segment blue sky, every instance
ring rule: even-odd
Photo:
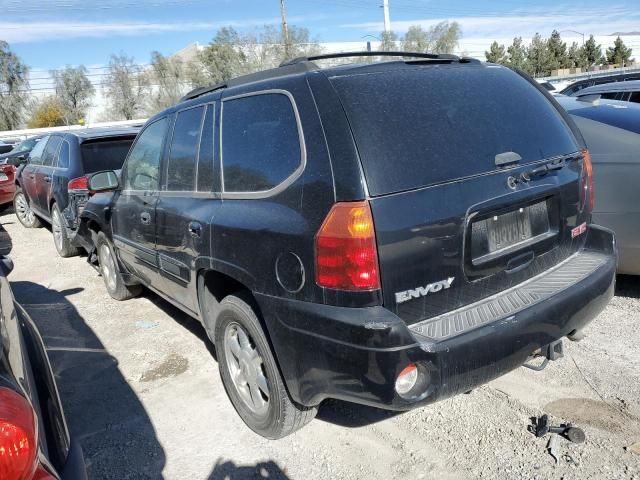
[[[148,62],[151,50],[169,54],[195,41],[207,43],[221,26],[231,25],[240,30],[250,30],[260,25],[279,23],[279,0],[0,0],[0,39],[8,41],[13,50],[35,69],[57,68],[66,64],[106,65],[110,54],[124,52],[140,63]],[[443,19],[460,21],[465,38],[508,38],[518,35],[528,37],[537,31],[548,36],[552,29],[570,29],[598,35],[640,30],[640,11],[637,0],[621,0],[606,4],[600,0],[539,0],[535,1],[503,0],[482,1],[470,0],[390,0],[392,26],[400,35],[409,25],[418,23],[427,26]],[[286,0],[289,23],[308,28],[313,36],[324,42],[361,40],[363,36],[382,31],[382,0]]]

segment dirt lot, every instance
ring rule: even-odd
[[[402,415],[331,401],[321,408],[318,418],[301,431],[281,441],[267,441],[250,432],[235,413],[223,389],[211,347],[201,326],[150,292],[137,299],[119,304],[108,296],[97,273],[86,264],[85,258],[59,259],[48,229],[24,230],[13,215],[6,212],[0,220],[13,238],[15,269],[10,277],[17,300],[25,306],[40,328],[48,348],[72,433],[82,444],[91,479],[165,478],[170,479],[348,479],[573,478],[640,479],[640,454],[624,448],[640,441],[640,279],[619,277],[617,295],[608,308],[587,330],[588,337],[579,344],[565,342],[565,358],[539,373],[522,368],[470,393]],[[586,430],[587,442],[578,446],[561,439],[558,464],[546,451],[547,439],[538,439],[526,431],[531,416],[549,413],[555,422],[571,421]]]

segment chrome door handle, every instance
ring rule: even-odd
[[[149,225],[151,222],[151,216],[149,212],[142,212],[140,215],[141,223],[144,225]]]

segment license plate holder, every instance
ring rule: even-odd
[[[532,235],[529,207],[523,207],[517,210],[500,215],[494,216],[487,220],[487,235],[488,239],[489,253],[494,253],[530,239]]]

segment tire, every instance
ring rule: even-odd
[[[317,406],[307,407],[296,404],[290,397],[286,389],[267,339],[254,309],[249,295],[227,296],[220,302],[220,311],[215,328],[215,343],[220,374],[227,394],[240,417],[251,430],[264,437],[271,439],[278,439],[286,436],[301,428],[313,419],[317,412]]]
[[[64,258],[72,257],[79,254],[79,248],[73,245],[68,237],[62,214],[59,209],[58,205],[54,202],[51,212],[51,222],[54,244],[59,255]]]
[[[118,268],[114,250],[112,245],[103,232],[99,232],[97,238],[97,245],[96,245],[99,262],[99,269],[107,290],[112,298],[119,301],[123,301],[137,296],[141,293],[142,289],[141,285],[126,285]]]
[[[40,220],[35,214],[31,208],[28,200],[21,188],[17,185],[13,201],[14,209],[16,216],[21,224],[26,228],[39,228],[43,226]]]

